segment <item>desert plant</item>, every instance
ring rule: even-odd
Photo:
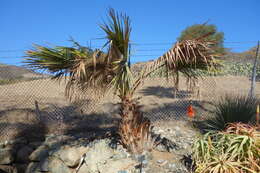
[[[213,172],[220,173],[240,172],[247,173],[255,173],[260,171],[260,152],[259,148],[260,138],[260,133],[256,127],[247,124],[237,123],[229,124],[226,130],[222,132],[209,132],[204,135],[194,143],[193,148],[193,158],[195,166],[195,172],[200,173],[209,173]]]
[[[215,109],[213,117],[205,121],[204,125],[204,129],[207,130],[224,130],[230,122],[231,123],[237,122],[248,123],[253,123],[255,122],[256,110],[257,104],[259,104],[259,100],[256,98],[246,96],[234,95],[226,95],[221,98],[219,102],[215,104]]]
[[[70,98],[75,94],[75,90],[79,89],[83,91],[90,88],[102,91],[101,93],[106,93],[109,89],[113,89],[115,95],[120,98],[121,107],[120,112],[121,120],[119,124],[119,133],[122,144],[132,153],[140,153],[146,150],[151,150],[155,143],[155,140],[151,134],[151,125],[149,120],[142,115],[138,101],[134,96],[135,91],[139,88],[146,78],[154,72],[161,69],[167,74],[181,72],[188,78],[196,78],[199,76],[193,71],[197,69],[208,69],[213,68],[217,65],[214,60],[214,54],[208,46],[214,43],[203,40],[209,35],[192,40],[186,40],[176,43],[172,48],[159,58],[149,63],[145,69],[137,75],[133,76],[130,66],[130,35],[131,31],[130,20],[126,15],[116,13],[113,9],[109,9],[109,21],[99,26],[105,32],[107,41],[104,46],[108,48],[106,52],[98,50],[94,51],[86,47],[81,46],[77,42],[73,41],[75,47],[58,47],[50,48],[42,46],[36,46],[34,49],[27,52],[28,57],[25,62],[32,68],[41,69],[46,69],[50,72],[55,73],[54,78],[61,80],[63,78],[67,79],[66,93]]]

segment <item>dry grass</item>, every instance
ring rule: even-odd
[[[35,117],[34,110],[34,101],[37,100],[44,117],[47,117],[49,125],[55,127],[55,124],[60,121],[65,122],[70,122],[69,125],[75,127],[79,122],[82,126],[91,124],[100,128],[103,127],[105,128],[116,122],[117,117],[115,109],[115,105],[117,102],[116,97],[111,94],[107,95],[102,101],[96,102],[92,93],[87,93],[88,98],[94,99],[94,102],[85,101],[83,104],[77,103],[71,103],[65,98],[64,93],[65,85],[49,79],[43,79],[39,80],[36,80],[0,86],[0,127],[3,136],[3,123],[8,123],[13,125],[16,123],[22,123],[27,124],[34,121]],[[192,98],[190,93],[186,92],[186,85],[185,80],[180,79],[180,91],[176,99],[174,96],[174,89],[171,82],[167,83],[164,79],[155,78],[153,79],[148,79],[142,88],[138,90],[137,95],[141,97],[140,102],[145,115],[151,118],[154,122],[179,119],[181,117],[185,117],[186,109]],[[228,77],[224,77],[206,78],[202,81],[200,81],[200,87],[201,99],[205,101],[216,102],[221,95],[225,93],[244,94],[248,93],[250,86],[250,80],[245,77],[226,76]],[[204,103],[195,109],[197,116],[201,115],[208,116],[210,109],[210,104]],[[259,96],[260,93],[260,82],[257,82],[256,91]],[[109,115],[104,119],[103,113]],[[79,118],[75,115],[86,115]],[[92,114],[95,116],[88,116]],[[89,121],[92,123],[85,123]],[[71,119],[68,117],[74,117]]]

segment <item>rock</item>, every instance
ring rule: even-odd
[[[159,129],[158,132],[159,134],[163,134],[165,132],[161,129]]]
[[[43,160],[43,159],[48,157],[48,148],[49,150],[48,146],[44,145],[42,145],[39,147],[34,151],[30,154],[29,159],[32,161],[38,161]]]
[[[5,173],[17,173],[17,169],[15,167],[8,165],[0,165],[0,173],[4,172]]]
[[[47,136],[45,142],[48,146],[55,145],[57,143],[65,144],[67,141],[75,139],[71,136],[63,135],[56,136],[58,135],[51,134]]]
[[[78,172],[79,173],[89,173],[87,171],[89,170],[88,166],[85,164],[83,164],[80,168]]]
[[[29,146],[35,150],[36,149],[43,143],[41,142],[36,142],[38,141],[29,143]]]
[[[75,140],[75,138],[71,136],[61,135],[59,136],[51,135],[45,138],[47,139],[45,140],[44,144],[48,146],[50,150],[50,152],[51,156],[53,152],[54,153],[57,149],[58,151],[62,146],[67,145],[65,144],[69,142],[67,141],[71,141]]]
[[[27,146],[26,146],[22,147],[22,148],[18,150],[16,157],[16,160],[14,160],[18,163],[28,163],[29,161],[29,157],[30,155],[33,151],[33,149]]]
[[[48,168],[51,173],[71,173],[71,170],[60,160],[58,158],[52,157],[49,161]]]
[[[49,159],[47,158],[45,159],[40,161],[38,165],[37,170],[41,172],[48,172],[49,170]]]
[[[104,173],[116,173],[122,171],[134,170],[136,168],[134,168],[138,163],[134,160],[131,158],[127,158],[127,156],[124,150],[120,146],[115,150],[109,147],[109,145],[111,141],[108,139],[104,139],[100,140],[97,140],[89,144],[89,148],[88,150],[85,154],[86,156],[84,160],[85,162],[82,166],[79,171],[79,173],[84,173],[89,170],[89,173],[97,173],[95,172]]]
[[[129,158],[124,158],[126,159],[115,160],[117,161],[111,160],[106,163],[107,164],[102,165],[99,167],[98,168],[99,172],[102,173],[114,173],[130,170],[132,169],[133,171],[134,168],[138,163],[133,160]]]
[[[73,147],[72,148],[69,146],[67,146],[63,148],[58,152],[60,158],[66,165],[70,167],[74,167],[78,165],[81,157],[84,153],[80,153],[77,148]]]
[[[174,142],[166,138],[162,138],[161,142],[155,147],[156,150],[162,152],[174,152],[172,151],[177,150],[179,149],[178,145]]]
[[[156,161],[158,162],[156,163],[160,164],[164,162],[166,160],[160,160],[162,159]]]
[[[38,166],[38,163],[36,162],[31,162],[28,166],[25,172],[26,173],[35,173],[39,171],[36,171]]]
[[[0,165],[3,164],[9,164],[13,162],[14,160],[14,158],[13,153],[14,153],[12,148],[3,148],[1,149],[0,150]]]
[[[27,167],[25,172],[27,173],[35,173],[48,172],[49,170],[49,164],[48,159],[45,159],[40,162],[31,162]],[[24,173],[24,172],[20,172],[23,173]]]
[[[88,147],[78,145],[74,145],[70,144],[72,145],[66,145],[59,148],[54,149],[49,151],[49,155],[51,155],[61,159],[68,167],[76,167],[78,165],[81,158],[83,154],[84,154],[88,151]]]
[[[5,148],[5,144],[4,143],[0,143],[0,149]]]
[[[26,164],[14,164],[14,166],[17,170],[18,173],[25,173],[26,171],[26,169],[28,165]]]
[[[161,160],[157,160],[157,164],[160,166],[162,166],[166,165],[168,161],[166,160],[159,159]]]
[[[23,145],[27,144],[27,140],[24,138],[18,138],[14,140],[5,141],[0,143],[0,148],[3,148],[16,145]]]
[[[89,148],[85,146],[81,146],[77,148],[78,154],[79,152],[80,157],[84,154],[89,150]]]
[[[92,146],[86,154],[85,163],[88,165],[89,171],[96,172],[94,171],[98,171],[98,164],[104,162],[110,158],[112,158],[114,154],[114,152],[109,146],[110,141],[105,139],[104,140],[100,140],[92,142],[89,146]]]
[[[189,172],[182,164],[178,163],[169,163],[168,165],[168,169],[173,172],[176,173],[174,172],[179,173],[189,173]]]
[[[27,140],[26,139],[21,137],[22,138],[18,138],[14,140],[8,142],[10,143],[7,144],[13,145],[16,144],[14,145],[21,144],[27,144]]]
[[[170,170],[176,170],[176,164],[174,163],[170,163],[168,166]]]
[[[142,168],[147,168],[148,166],[148,162],[149,164],[148,160],[143,160],[142,162],[142,166],[141,164]]]

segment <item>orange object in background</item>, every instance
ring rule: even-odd
[[[189,118],[193,118],[195,115],[195,113],[192,106],[193,105],[189,105],[187,109],[187,114]]]

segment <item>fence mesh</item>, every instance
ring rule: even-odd
[[[64,81],[58,82],[45,75],[41,75],[31,76],[25,80],[22,78],[13,78],[13,73],[5,74],[6,78],[0,79],[0,141],[6,140],[25,133],[28,129],[37,136],[39,129],[46,131],[43,133],[59,133],[79,131],[86,131],[89,129],[100,129],[109,128],[116,124],[119,117],[117,113],[119,109],[118,98],[111,93],[107,94],[103,99],[98,98],[94,92],[88,90],[80,101],[70,101],[66,98],[64,93],[65,87]],[[136,92],[136,97],[140,97],[139,102],[142,107],[143,114],[153,122],[162,121],[172,121],[186,117],[186,112],[188,105],[192,104],[196,110],[196,119],[202,119],[212,115],[213,104],[222,96],[227,93],[232,94],[242,94],[247,95],[250,89],[251,82],[249,76],[236,76],[227,75],[223,76],[210,76],[199,80],[197,85],[192,92],[188,90],[185,79],[181,77],[180,80],[179,91],[175,91],[172,81],[168,81],[164,78],[155,77],[147,79],[142,87]],[[256,82],[256,89],[255,93],[260,97],[260,82]],[[35,112],[36,105],[38,105],[41,113],[39,118]],[[1,74],[6,73],[6,71],[0,71]]]

